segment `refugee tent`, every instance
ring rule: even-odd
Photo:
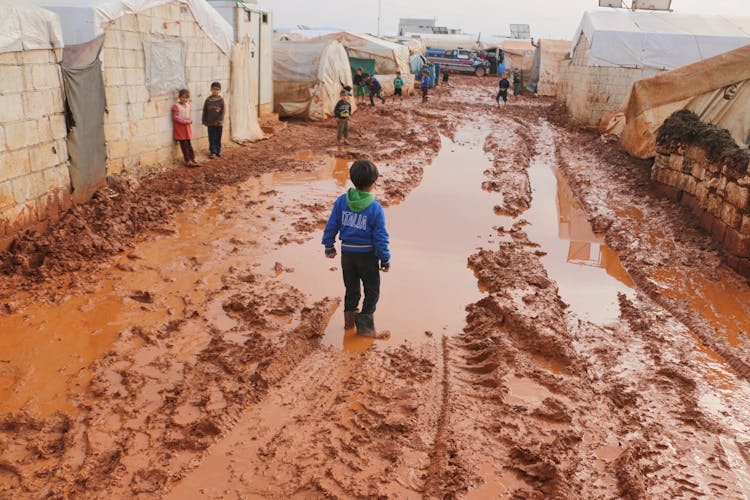
[[[67,102],[76,121],[73,133],[67,138],[74,170],[84,167],[90,176],[113,175],[126,171],[138,173],[151,166],[172,162],[180,153],[172,137],[171,107],[180,88],[191,90],[194,146],[200,150],[207,144],[206,128],[199,126],[203,101],[210,93],[211,81],[222,83],[224,97],[231,110],[230,56],[233,40],[232,27],[204,0],[31,0],[37,4],[60,15],[65,46],[63,57]],[[231,121],[226,115],[224,126],[228,129]]]
[[[529,75],[534,62],[534,58],[536,49],[530,40],[523,40],[507,39],[498,44],[499,48],[503,51],[504,57],[504,63],[509,71],[517,69],[523,71],[524,76]]]
[[[633,156],[647,158],[655,156],[655,138],[662,123],[677,110],[686,109],[694,112],[705,122],[711,123],[720,128],[728,130],[739,146],[748,147],[750,140],[750,44],[738,49],[657,75],[653,77],[635,82],[625,107],[625,127],[620,140],[620,147]]]
[[[398,70],[404,75],[410,74],[409,63],[410,55],[408,47],[377,37],[367,34],[357,34],[346,32],[338,32],[319,37],[328,40],[335,40],[341,43],[345,48],[349,57],[363,59],[375,59],[375,73],[380,75],[393,74]]]
[[[331,116],[343,86],[352,86],[352,76],[346,51],[340,43],[334,40],[322,39],[292,41],[277,41],[273,42],[274,58],[274,102],[275,110],[282,118],[291,116],[313,120],[322,120]],[[352,101],[353,110],[357,105]]]
[[[750,44],[750,18],[737,17],[729,18],[720,16],[637,10],[598,10],[585,12],[574,38],[570,62],[563,64],[563,76],[559,94],[574,119],[590,126],[596,126],[605,115],[620,109],[629,94],[633,82]]]
[[[0,0],[0,250],[7,248],[17,230],[51,219],[70,204],[71,183],[68,165],[68,153],[65,141],[66,127],[60,69],[58,63],[63,42],[59,20],[54,13],[16,1]]]
[[[560,40],[540,39],[537,44],[531,69],[526,89],[539,95],[546,96],[553,96],[557,94],[557,89],[560,78],[560,65],[570,51],[571,42],[566,40]]]

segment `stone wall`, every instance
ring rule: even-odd
[[[61,72],[57,62],[61,54],[53,50],[33,50],[29,51],[0,53],[0,248],[6,247],[13,234],[19,229],[44,223],[57,217],[58,213],[70,205],[70,183],[67,148]]]
[[[612,67],[597,67],[588,65],[589,51],[585,36],[582,35],[572,60],[564,61],[561,65],[561,73],[557,99],[565,105],[572,119],[580,124],[591,127],[598,127],[600,122],[603,117],[619,109],[627,100],[634,82],[658,74],[660,70]]]
[[[704,129],[697,135],[694,129],[685,131],[683,140],[672,129],[670,137],[666,138],[662,128],[657,145],[657,153],[652,169],[651,177],[667,195],[692,209],[698,218],[702,227],[726,250],[728,265],[744,275],[750,278],[750,153],[735,146],[727,148],[726,144],[734,144],[727,132],[706,124],[700,124]],[[695,143],[696,137],[700,140],[700,144]],[[665,124],[674,119],[675,114]],[[698,116],[693,115],[696,122]],[[723,147],[717,148],[717,143]]]
[[[157,165],[169,164],[182,158],[179,148],[173,141],[171,107],[177,100],[177,89],[157,96],[150,95],[146,80],[144,41],[155,40],[181,40],[184,48],[187,86],[191,93],[193,109],[193,145],[199,155],[207,150],[207,129],[201,125],[202,104],[210,92],[210,82],[217,81],[221,82],[227,107],[231,105],[230,72],[230,60],[204,32],[194,18],[188,6],[175,1],[136,14],[122,16],[106,28],[102,54],[103,72],[107,106],[104,122],[107,147],[107,176],[116,175],[125,172],[138,175]],[[223,141],[229,141],[229,112],[226,114]]]

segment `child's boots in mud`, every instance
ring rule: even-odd
[[[355,311],[344,311],[344,316],[345,324],[344,326],[346,330],[350,330],[355,328],[355,316],[357,313],[356,309]]]
[[[378,332],[375,328],[373,314],[357,313],[354,318],[357,331],[357,335],[379,339],[386,339],[390,337],[390,331],[384,331]]]
[[[371,336],[375,333],[374,320],[373,314],[368,314],[358,313],[354,315],[354,320],[356,327],[358,335]]]

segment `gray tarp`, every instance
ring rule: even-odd
[[[105,109],[104,87],[102,77],[102,62],[97,58],[88,67],[74,69],[63,67],[62,71],[65,93],[72,120],[71,129],[67,138],[68,149],[71,159],[70,176],[73,189],[73,199],[77,202],[87,201],[98,188],[105,184],[106,164],[106,152],[103,122]]]

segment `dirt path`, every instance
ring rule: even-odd
[[[721,264],[721,257],[681,211],[649,191],[647,165],[629,160],[596,137],[565,127],[547,101],[521,97],[502,109],[475,102],[477,92],[490,93],[494,81],[458,77],[451,89],[440,89],[428,106],[367,110],[358,121],[365,140],[351,150],[337,151],[326,144],[329,125],[292,125],[270,144],[231,153],[242,175],[216,173],[212,190],[197,196],[201,180],[187,180],[188,194],[170,192],[180,211],[157,220],[160,233],[138,232],[116,240],[130,249],[114,258],[104,246],[95,253],[98,271],[72,273],[87,254],[23,261],[70,222],[44,236],[30,237],[11,254],[21,273],[7,279],[4,290],[20,283],[35,294],[9,297],[1,323],[11,334],[0,357],[0,389],[6,396],[0,419],[0,496],[227,498],[454,498],[641,498],[694,497],[750,498],[750,390],[744,302],[724,300],[750,294],[749,286]],[[460,245],[435,246],[442,238],[426,241],[436,255],[394,233],[394,246],[405,248],[393,264],[409,270],[410,259],[435,260],[436,273],[419,277],[433,292],[420,291],[447,329],[431,326],[430,309],[391,315],[383,304],[382,322],[400,333],[394,341],[374,343],[340,331],[340,297],[322,282],[339,281],[337,268],[315,254],[320,225],[345,181],[346,161],[329,159],[333,155],[375,157],[384,173],[379,195],[386,200],[389,223],[413,232],[424,214],[437,213],[444,240],[456,234],[450,212],[440,213],[430,200],[438,195],[470,229]],[[407,274],[382,299],[407,303]],[[455,326],[438,297],[447,294],[460,308]],[[262,166],[244,168],[277,149],[280,155]],[[50,379],[61,373],[48,395],[38,376]],[[135,200],[149,195],[124,189],[122,196]],[[46,372],[33,363],[44,352]],[[290,173],[273,173],[285,163],[294,167]],[[55,325],[55,317],[84,319]],[[90,336],[99,343],[74,347]],[[24,342],[24,328],[38,337]],[[158,183],[172,186],[169,172]],[[32,319],[46,311],[50,320]]]

